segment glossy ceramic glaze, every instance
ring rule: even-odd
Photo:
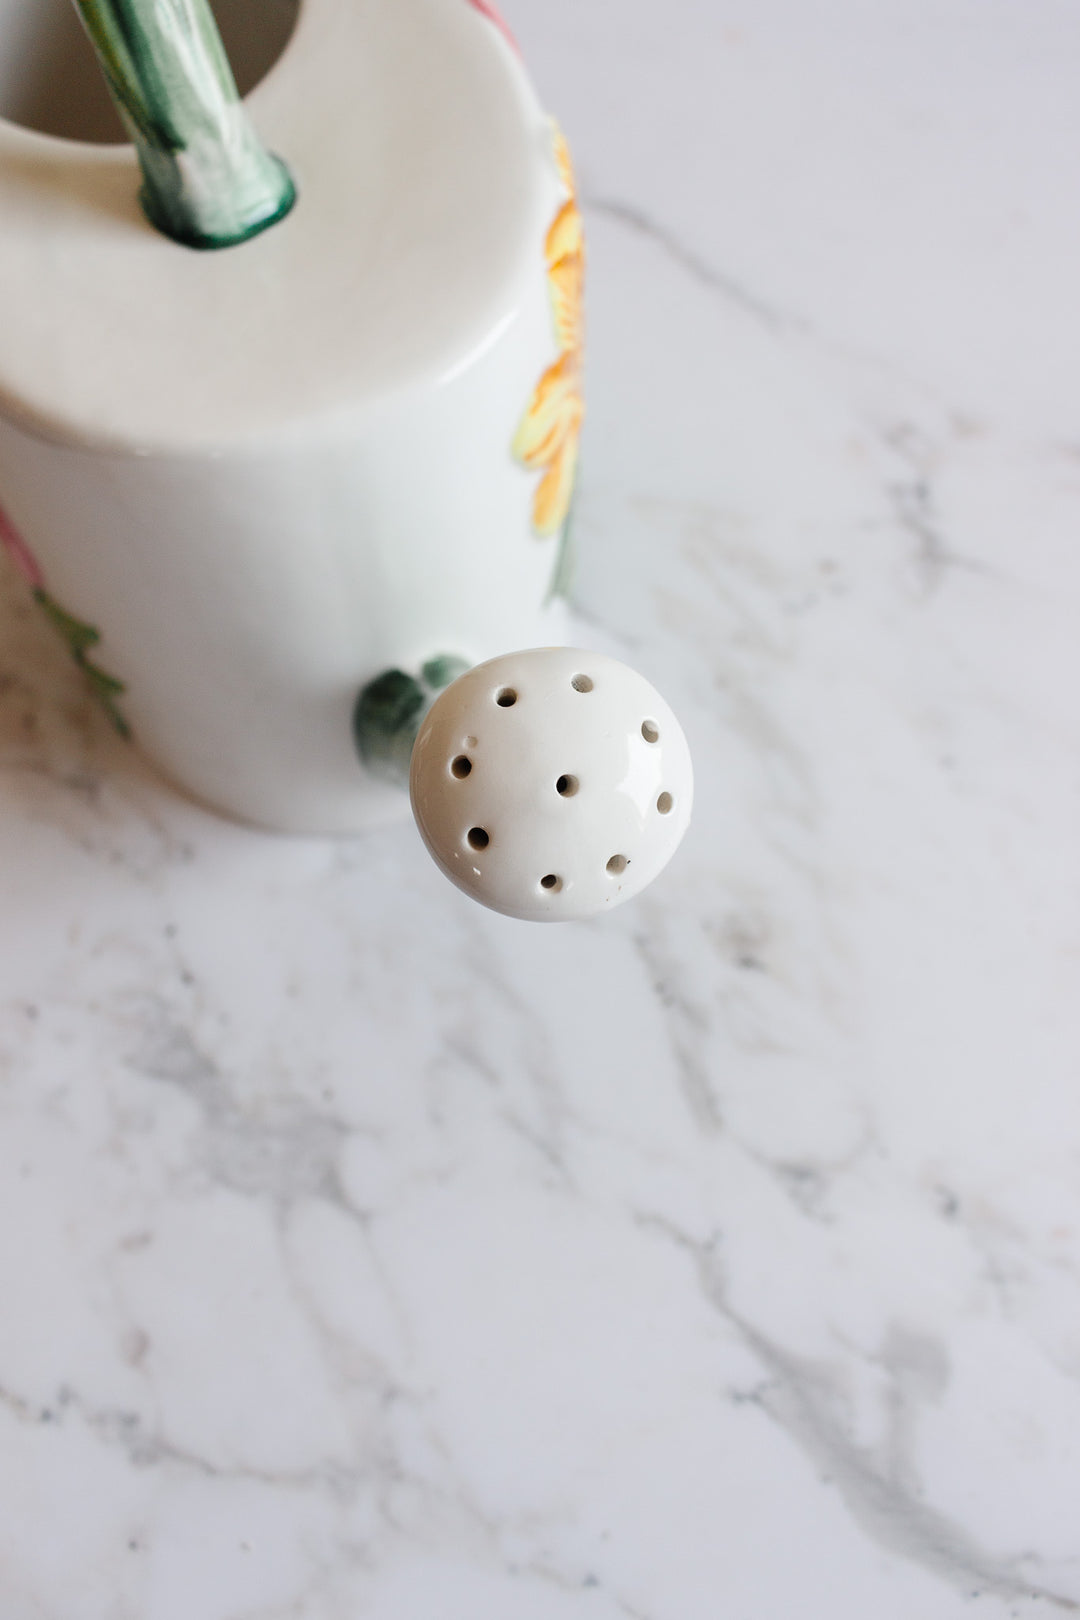
[[[1075,361],[1080,250],[1080,7],[1065,0],[935,3],[504,0],[537,81],[557,97],[589,195],[589,404],[580,499],[579,639],[638,665],[676,708],[695,753],[694,824],[653,888],[595,924],[529,927],[471,904],[424,857],[411,822],[347,844],[266,837],[206,815],[162,787],[82,702],[79,679],[29,612],[24,584],[0,557],[0,1578],[2,1620],[1078,1620],[1080,1420],[1080,370]]]
[[[288,830],[347,831],[399,812],[401,797],[360,768],[349,725],[357,691],[386,667],[415,668],[444,648],[472,660],[563,636],[560,563],[580,415],[580,328],[552,295],[580,289],[580,228],[566,232],[572,180],[564,151],[503,31],[467,0],[307,0],[283,57],[246,102],[261,135],[295,175],[300,200],[287,218],[253,241],[217,254],[193,254],[153,231],[138,209],[139,173],[133,149],[58,140],[0,121],[0,282],[22,318],[0,322],[0,503],[52,601],[96,634],[95,661],[123,690],[123,713],[135,741],[174,779],[203,800],[245,819]]]
[[[541,648],[497,657],[459,677],[433,704],[421,726],[412,755],[411,790],[414,813],[425,843],[442,871],[471,896],[495,910],[526,920],[574,920],[608,910],[641,891],[667,864],[689,824],[693,796],[692,771],[685,735],[669,706],[640,674],[611,658],[577,648]]]

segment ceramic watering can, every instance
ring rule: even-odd
[[[569,150],[536,99],[507,31],[483,0],[305,0],[280,60],[242,102],[206,0],[76,0],[131,145],[84,140],[66,88],[40,130],[0,117],[0,536],[115,723],[185,790],[230,815],[284,831],[352,832],[397,811],[409,768],[420,831],[445,872],[480,900],[518,915],[557,919],[605,908],[639,889],[665,863],[689,821],[692,775],[677,720],[640,677],[601,656],[561,650],[568,518],[580,424],[582,239]],[[25,83],[45,0],[0,0],[0,114]]]

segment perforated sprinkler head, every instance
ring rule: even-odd
[[[410,787],[414,815],[427,848],[446,875],[474,899],[505,914],[538,922],[577,919],[601,913],[642,891],[668,863],[690,822],[694,778],[686,738],[670,707],[641,675],[610,657],[577,649],[545,648],[507,654],[472,668],[440,694],[422,721],[411,756]]]

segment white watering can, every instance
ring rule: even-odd
[[[692,788],[687,748],[674,716],[640,676],[597,654],[562,649],[567,522],[580,424],[582,238],[570,159],[492,8],[479,0],[305,0],[280,60],[241,103],[206,0],[76,0],[133,145],[97,144],[0,121],[0,535],[116,724],[184,789],[230,815],[284,831],[353,832],[395,811],[409,766],[420,832],[445,872],[477,898],[515,915],[555,919],[600,911],[639,890],[669,858],[688,822]],[[27,78],[27,55],[44,0],[0,0],[0,113]]]

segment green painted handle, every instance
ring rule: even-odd
[[[206,0],[75,0],[122,119],[136,147],[144,182],[139,200],[152,224],[175,240],[193,248],[219,248],[242,242],[283,218],[295,200],[295,188],[284,163],[261,146],[240,101],[216,25]]]

